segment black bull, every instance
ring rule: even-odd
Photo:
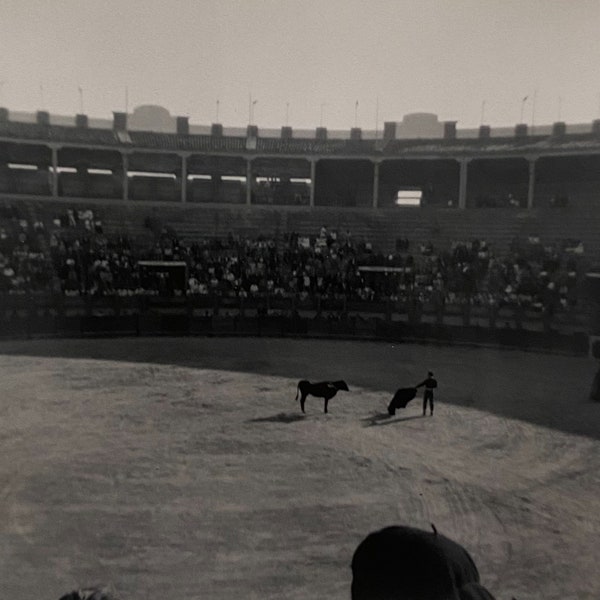
[[[324,398],[324,413],[328,412],[328,401],[335,396],[339,390],[350,391],[345,381],[341,380],[330,382],[325,382],[311,383],[306,380],[301,380],[298,384],[297,388],[296,401],[300,397],[301,409],[304,414],[305,410],[305,402],[308,395]]]
[[[401,408],[405,408],[410,401],[416,397],[417,393],[417,388],[399,388],[396,392],[393,398],[388,406],[388,412],[390,416],[396,415],[395,414],[396,409]]]
[[[434,530],[433,533],[410,527],[392,526],[370,534],[358,546],[351,561],[352,575],[351,600],[387,600],[393,598],[405,598],[424,600],[494,600],[493,596],[481,585],[478,570],[473,560],[465,548]]]

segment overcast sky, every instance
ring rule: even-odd
[[[77,0],[0,0],[0,104],[14,111],[45,109],[60,115],[80,112],[80,86],[85,114],[112,119],[112,111],[125,109],[125,91],[128,87],[129,109],[142,104],[160,104],[174,115],[186,115],[197,125],[214,123],[219,99],[219,121],[226,126],[246,125],[249,117],[249,94],[255,99],[254,122],[263,128],[284,126],[288,102],[290,126],[314,128],[320,124],[333,129],[347,129],[355,125],[374,130],[376,121],[401,120],[404,113],[436,112],[442,120],[457,120],[459,128],[480,126],[484,100],[484,121],[492,126],[513,125],[523,116],[524,122],[551,123],[561,118],[569,123],[588,122],[600,117],[600,0]]]

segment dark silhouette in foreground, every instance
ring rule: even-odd
[[[417,393],[417,388],[399,388],[396,392],[392,400],[388,406],[388,412],[390,416],[394,416],[397,409],[401,408],[405,408],[410,401],[416,397]]]
[[[324,413],[328,412],[328,401],[335,396],[339,390],[350,391],[345,381],[341,380],[330,382],[325,382],[311,383],[306,380],[301,380],[298,384],[297,388],[296,401],[300,395],[300,399],[301,409],[304,414],[305,410],[305,402],[308,395],[324,398]]]
[[[433,533],[406,526],[391,526],[370,534],[360,543],[354,553],[351,566],[352,570],[351,599],[357,600],[494,600],[493,596],[479,583],[479,573],[473,560],[465,548],[441,534],[433,526]]]
[[[59,600],[119,600],[115,595],[109,592],[107,588],[91,587],[93,588],[88,588],[76,590],[62,596]]]

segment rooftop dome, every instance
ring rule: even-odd
[[[174,118],[166,108],[158,105],[142,105],[135,108],[128,118],[130,129],[160,132],[173,132],[175,128]]]

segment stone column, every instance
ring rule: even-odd
[[[181,202],[184,203],[187,201],[187,160],[188,154],[182,154],[181,157]]]
[[[58,146],[51,146],[52,173],[51,185],[52,189],[51,193],[54,198],[58,197],[58,182],[59,177],[58,168]]]
[[[315,182],[316,176],[316,160],[310,160],[310,176],[311,182],[310,187],[309,206],[314,208],[315,204],[315,186],[316,180]]]
[[[532,209],[534,205],[535,183],[535,168],[537,157],[530,157],[526,160],[528,160],[529,170],[528,189],[527,202],[527,209]]]
[[[379,179],[380,161],[375,161],[374,164],[373,187],[373,196],[372,205],[374,209],[378,208],[379,186]]]
[[[468,166],[470,159],[464,158],[459,161],[460,168],[459,183],[459,190],[458,209],[466,209],[467,201],[467,188]]]
[[[128,153],[122,153],[123,177],[123,200],[128,200],[129,198],[128,172],[129,163],[128,158]]]
[[[247,160],[246,177],[246,205],[251,205],[252,201],[252,159],[248,158]]]

